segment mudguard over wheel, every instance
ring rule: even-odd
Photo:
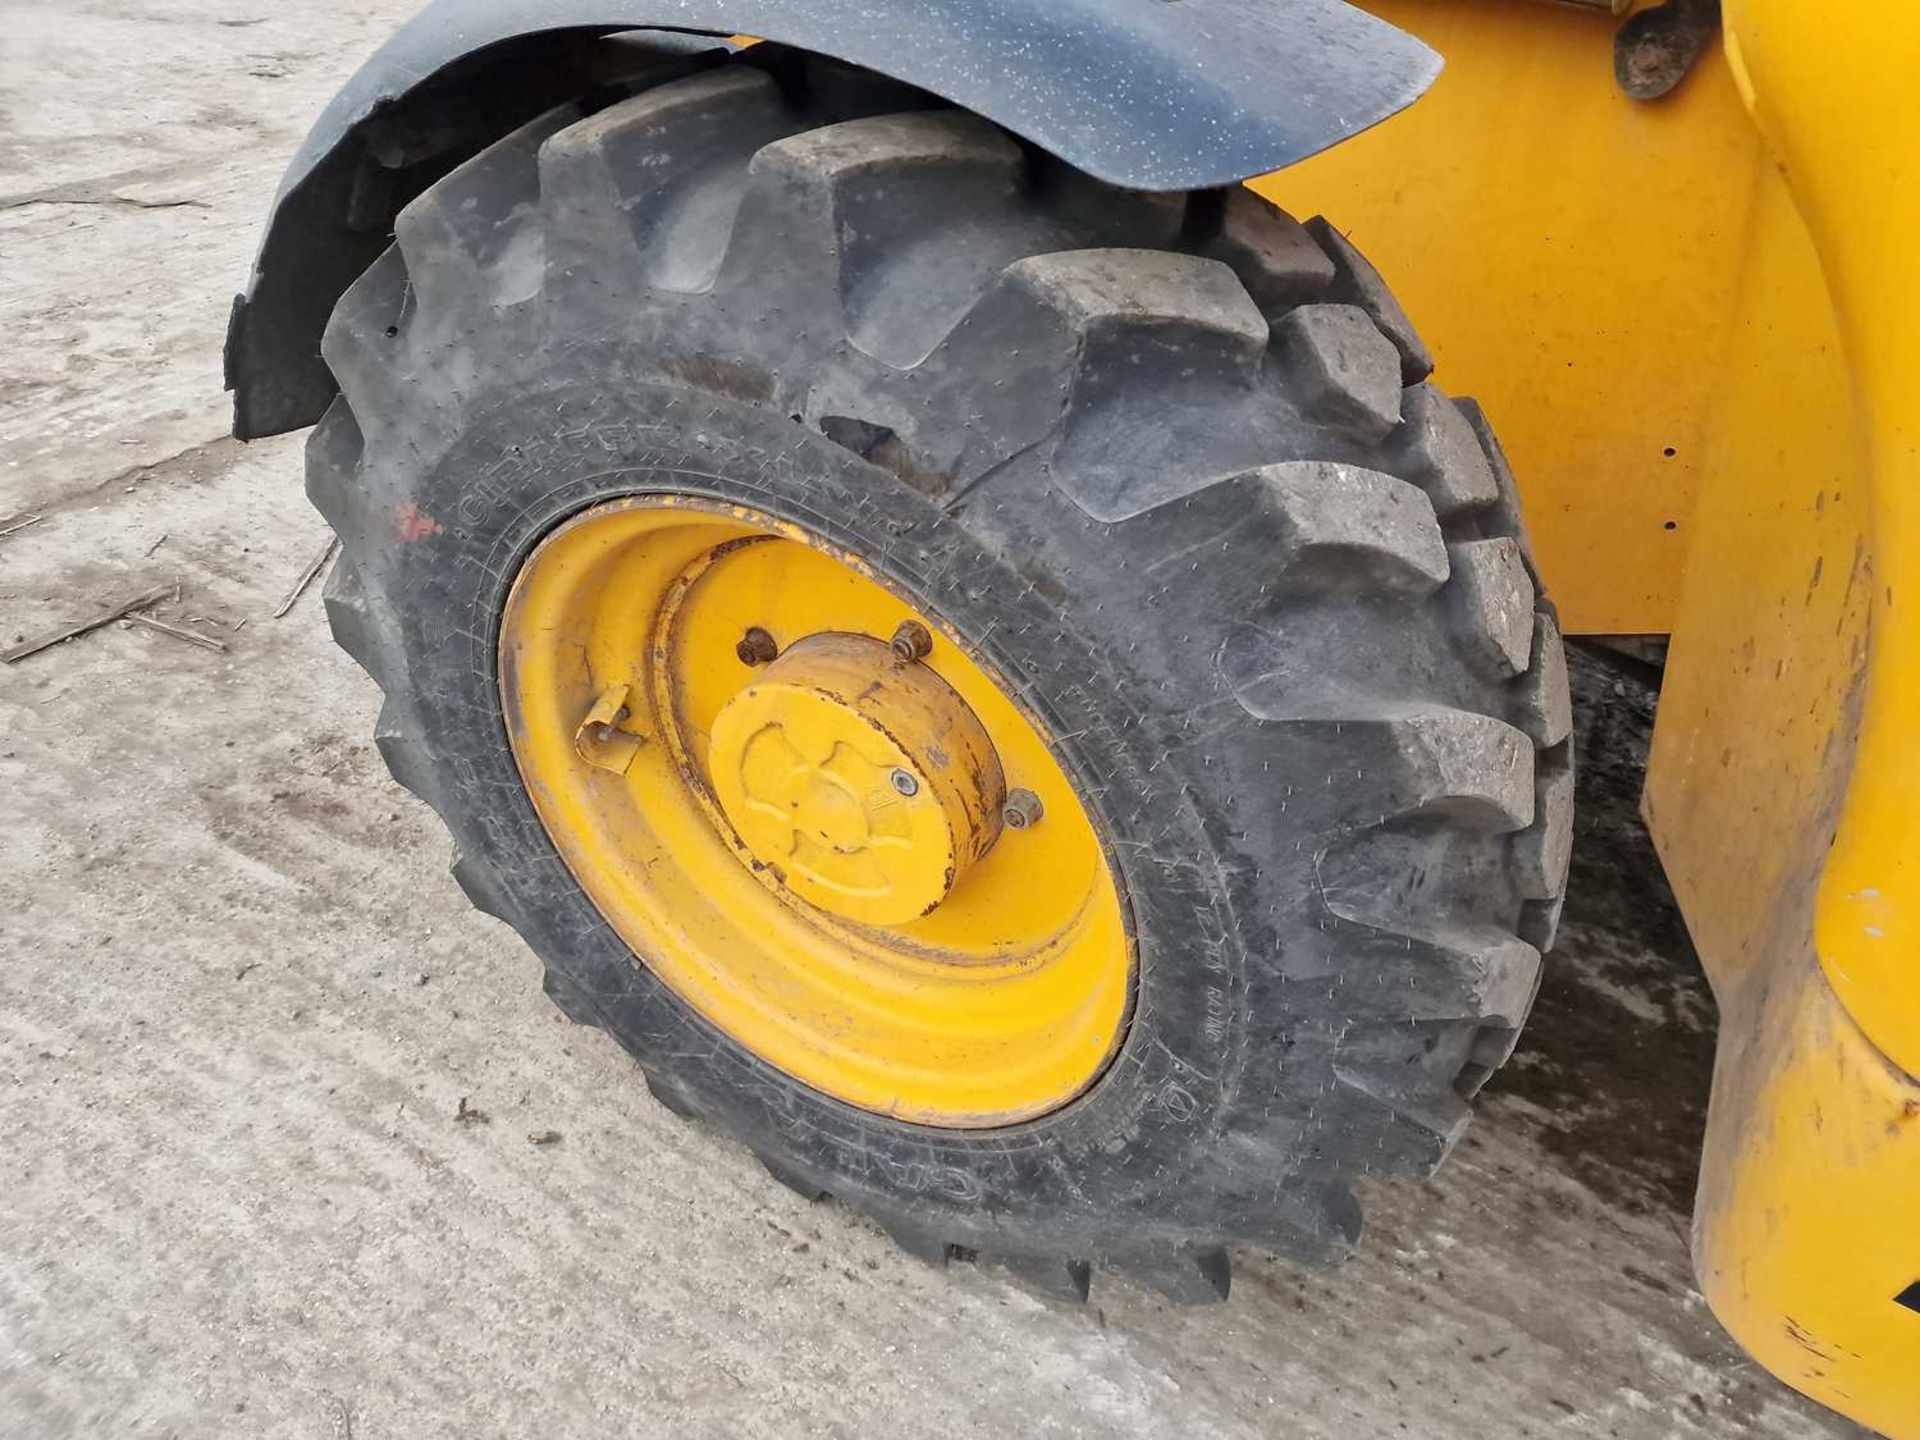
[[[1245,191],[1157,197],[1106,188],[915,92],[764,48],[712,65],[675,61],[602,109],[555,111],[451,175],[402,213],[395,246],[342,300],[324,347],[343,394],[310,442],[310,493],[345,542],[327,600],[336,635],[386,691],[379,743],[397,778],[436,807],[456,839],[459,883],[541,953],[555,1002],[631,1050],[664,1103],[733,1133],[795,1189],[843,1198],[930,1260],[970,1251],[1060,1293],[1083,1294],[1095,1264],[1191,1299],[1226,1293],[1231,1244],[1326,1257],[1357,1237],[1356,1176],[1432,1168],[1462,1132],[1472,1095],[1511,1052],[1556,922],[1570,840],[1570,719],[1560,640],[1531,570],[1506,466],[1479,410],[1429,383],[1430,358],[1371,268],[1324,221],[1302,226]],[[839,809],[776,858],[757,830],[802,776]]]

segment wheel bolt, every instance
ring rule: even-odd
[[[756,626],[747,630],[736,646],[736,655],[743,664],[757,666],[770,663],[778,657],[779,649],[777,642],[767,630]]]
[[[909,771],[897,768],[892,771],[890,778],[894,790],[904,797],[912,797],[918,794],[920,785],[916,777]]]
[[[896,659],[903,663],[912,663],[922,660],[930,654],[933,644],[931,633],[925,625],[916,620],[908,620],[900,624],[890,642],[890,648]]]
[[[1008,794],[1002,810],[1002,820],[1007,829],[1025,830],[1039,823],[1044,813],[1044,808],[1038,795],[1028,789],[1015,789]]]

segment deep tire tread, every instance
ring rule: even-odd
[[[1246,722],[1350,748],[1358,824],[1326,845],[1316,901],[1328,939],[1378,962],[1378,996],[1355,982],[1357,1017],[1330,1060],[1334,1108],[1365,1143],[1362,1170],[1425,1170],[1441,1160],[1467,1123],[1469,1099],[1513,1050],[1564,895],[1571,763],[1565,673],[1556,621],[1538,590],[1507,466],[1477,405],[1453,401],[1425,380],[1432,359],[1373,269],[1323,220],[1302,226],[1243,191],[1186,211],[1057,176],[988,125],[953,111],[905,108],[898,87],[857,85],[832,66],[797,84],[767,59],[679,78],[586,119],[555,111],[484,153],[408,208],[393,249],[343,298],[324,345],[344,396],[310,447],[310,491],[347,546],[327,592],[336,637],[390,694],[376,738],[396,781],[438,806],[436,766],[396,687],[406,665],[373,618],[367,591],[374,551],[389,527],[362,474],[361,449],[394,429],[439,424],[433,405],[406,407],[413,354],[435,335],[482,329],[548,292],[617,282],[668,317],[635,355],[656,355],[668,378],[839,426],[904,483],[960,503],[1048,472],[1065,512],[1139,536],[1184,535],[1191,583],[1228,620],[1299,629],[1358,608],[1384,627],[1431,638],[1432,670],[1419,694],[1377,689],[1364,668],[1334,698],[1295,708],[1242,691]],[[1084,1300],[1095,1263],[1184,1301],[1225,1298],[1232,1271],[1223,1237],[1209,1233],[1098,1248],[975,1244],[915,1214],[876,1214],[903,1247],[938,1264],[965,1250],[1053,1295]],[[903,205],[877,252],[848,239],[843,217],[898,187],[953,190],[994,236],[935,307],[904,298],[914,276],[888,250],[914,242],[913,207]],[[706,344],[698,301],[707,294],[764,297],[766,388],[721,368],[694,378],[673,343]],[[1299,1252],[1340,1253],[1357,1235],[1358,1213],[1342,1173],[1293,1188],[1271,1227]],[[1411,856],[1503,878],[1476,901],[1366,883]],[[512,894],[475,854],[456,861],[455,877],[481,910],[514,921]],[[1277,453],[1269,431],[1237,420],[1279,408],[1312,435],[1319,453]],[[1263,543],[1261,573],[1207,573],[1205,556],[1232,548],[1248,525]],[[604,1010],[552,969],[545,989],[570,1020],[604,1025]],[[638,172],[620,157],[672,128],[688,160]],[[803,252],[804,295],[773,294],[766,247]],[[672,1076],[648,1069],[648,1087],[674,1113],[696,1118],[708,1108]],[[1164,443],[1151,485],[1117,483],[1116,454]],[[832,1187],[758,1144],[769,1173],[810,1200]],[[984,356],[1019,358],[969,409],[951,399],[976,384]],[[610,254],[627,260],[616,282],[600,271]],[[1164,248],[1086,243],[1097,234]],[[887,444],[912,458],[898,465],[877,459]]]

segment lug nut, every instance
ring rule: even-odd
[[[756,626],[747,630],[736,646],[736,655],[742,663],[751,666],[758,666],[770,663],[778,657],[779,649],[777,642],[767,630]]]
[[[903,663],[914,663],[927,657],[931,652],[933,640],[928,628],[917,620],[908,620],[900,624],[890,642],[890,648],[896,659]]]
[[[897,768],[892,771],[890,777],[892,785],[896,792],[905,797],[911,798],[919,793],[920,785],[916,777],[910,772],[904,769]]]
[[[1002,817],[1005,827],[1012,830],[1025,830],[1039,823],[1044,813],[1044,808],[1038,795],[1028,789],[1015,789],[1008,794],[1002,810]]]

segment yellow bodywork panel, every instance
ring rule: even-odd
[[[1773,0],[1736,2],[1730,20],[1735,63],[1752,94],[1756,118],[1777,150],[1824,262],[1854,380],[1869,481],[1867,556],[1873,605],[1863,714],[1841,828],[1822,883],[1816,923],[1818,950],[1830,981],[1866,1032],[1911,1073],[1920,1073],[1920,593],[1906,583],[1920,573],[1920,300],[1913,249],[1920,216],[1920,12],[1889,3],[1827,9]]]
[[[1785,968],[1773,988],[1723,1009],[1721,1043],[1696,1230],[1695,1257],[1701,1285],[1719,1317],[1757,1359],[1798,1389],[1897,1440],[1920,1436],[1920,1315],[1907,1305],[1920,1305],[1920,1233],[1913,1225],[1914,1201],[1920,1194],[1920,1085],[1890,1064],[1850,1018],[1816,967],[1804,964]]]
[[[1668,664],[1650,767],[1647,814],[1689,927],[1722,1000],[1786,953],[1797,962],[1811,954],[1814,898],[1852,770],[1854,723],[1860,709],[1873,584],[1868,543],[1869,498],[1860,433],[1836,318],[1827,299],[1816,253],[1782,181],[1768,183],[1755,221],[1759,239],[1739,297],[1726,400],[1707,440],[1708,465],[1722,479],[1706,488],[1695,514],[1695,553]]]
[[[1801,0],[1729,0],[1731,65],[1777,166],[1756,204],[1724,400],[1711,422],[1707,467],[1650,766],[1647,815],[1721,1006],[1721,1043],[1696,1222],[1696,1261],[1715,1312],[1750,1350],[1795,1387],[1896,1438],[1920,1435],[1920,1241],[1910,1221],[1920,1194],[1920,869],[1920,618],[1904,581],[1920,562],[1920,459],[1914,447],[1920,400],[1911,378],[1920,332],[1910,240],[1920,222],[1920,13],[1894,5],[1808,6]]]

